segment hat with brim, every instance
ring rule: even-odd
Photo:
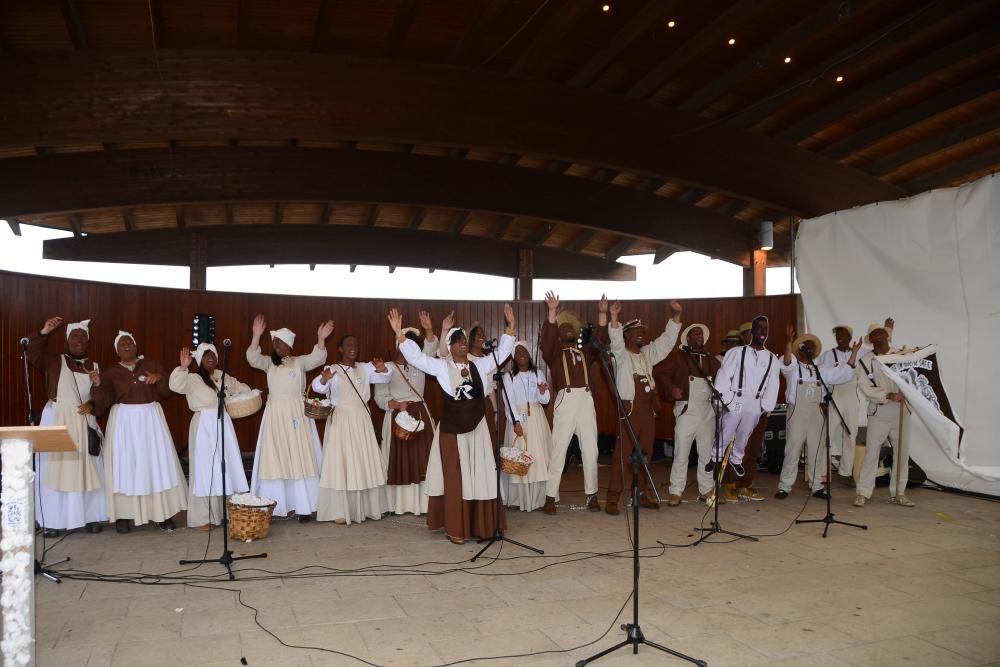
[[[724,338],[729,339],[738,339],[739,337],[739,331],[735,329],[733,330],[729,330]]]
[[[835,336],[838,329],[844,329],[848,332],[849,338],[853,338],[853,329],[850,325],[842,324],[838,324],[832,327],[832,332]]]
[[[878,330],[882,330],[886,332],[887,337],[891,340],[892,336],[892,329],[882,324],[877,323],[873,323],[869,325],[869,326],[866,334],[864,338],[864,343],[871,344],[870,338],[870,334]]]
[[[703,344],[708,342],[710,334],[708,327],[701,323],[693,323],[684,329],[681,334],[680,338],[681,344],[687,344],[687,339],[688,335],[693,329],[698,328],[702,330],[703,336]]]
[[[752,328],[752,322],[746,322],[741,324],[738,330],[737,336],[741,335],[744,331],[750,331]]]
[[[574,331],[578,332],[582,329],[583,323],[576,314],[570,311],[561,311],[556,316],[556,321],[557,327],[564,324],[568,324],[573,327]]]
[[[815,334],[805,333],[798,336],[793,343],[793,351],[797,353],[806,342],[810,341],[815,345],[814,358],[818,358],[822,350],[822,344],[820,340]]]

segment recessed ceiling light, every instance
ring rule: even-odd
[[[792,59],[791,57],[785,57],[784,59],[784,63],[789,64],[787,63],[791,63]]]
[[[836,77],[835,81],[838,83],[839,83],[843,82],[844,78],[842,75],[840,75]]]
[[[605,12],[609,12],[611,7],[610,6],[609,4],[604,4],[602,7],[602,11]]]
[[[731,38],[728,40],[728,44],[731,46],[735,44],[736,42],[737,41],[733,38]]]
[[[667,27],[670,28],[674,28],[676,24],[677,23],[673,20],[671,20],[667,22]]]

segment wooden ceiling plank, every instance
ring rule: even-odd
[[[685,42],[640,79],[626,92],[626,96],[631,98],[646,99],[653,95],[676,74],[689,61],[703,51],[723,43],[724,39],[739,32],[740,25],[751,21],[761,12],[763,5],[757,0],[738,0],[716,18],[707,26],[696,32]]]
[[[124,226],[126,230],[130,232],[135,230],[135,224],[134,213],[133,209],[129,208],[122,209],[122,217]]]
[[[528,76],[542,78],[546,69],[539,61],[545,50],[567,34],[586,12],[590,12],[593,8],[589,3],[576,0],[562,0],[562,6],[551,13],[545,24],[539,31],[513,64],[508,71],[509,76],[522,77]]]
[[[274,204],[273,221],[272,219],[273,224],[278,225],[282,223],[284,218],[284,201],[279,201]]]
[[[586,228],[585,229],[581,229],[577,236],[567,247],[568,250],[572,252],[581,252],[586,246],[596,235],[596,231],[592,229]]]
[[[323,206],[319,220],[320,224],[327,225],[330,223],[334,208],[333,204],[330,202],[325,202]]]
[[[492,235],[495,239],[502,239],[504,235],[514,220],[514,217],[509,215],[505,215],[498,220]]]
[[[531,244],[537,246],[542,246],[551,236],[556,228],[556,224],[552,223],[543,223],[538,229],[531,240]]]
[[[390,58],[398,55],[399,49],[409,30],[419,7],[419,0],[400,0],[395,12],[392,23],[385,39],[381,53],[382,57]]]
[[[419,229],[426,215],[427,211],[425,207],[416,207],[412,215],[408,227],[411,229]]]
[[[801,119],[774,135],[780,140],[798,143],[810,137],[852,111],[864,105],[881,103],[881,98],[978,53],[994,46],[1000,41],[1000,25],[994,24],[952,43],[919,59],[909,61],[902,67],[824,106],[813,114]]]
[[[455,216],[450,228],[451,233],[456,234],[461,234],[468,222],[471,212],[467,210],[456,211]]]
[[[1000,168],[1000,150],[994,150],[972,156],[960,162],[946,166],[904,183],[903,187],[912,192],[917,193],[952,184],[962,181],[965,176],[972,174],[991,167]]]
[[[585,63],[580,68],[568,81],[568,85],[575,88],[586,88],[633,42],[647,29],[650,24],[664,20],[678,3],[674,0],[648,0],[611,39]]]
[[[76,0],[60,0],[60,7],[68,34],[75,49],[85,49],[89,48],[87,34],[79,13]]]
[[[226,203],[224,209],[225,207],[225,224],[230,225],[234,224],[234,210],[232,204]]]
[[[939,134],[911,144],[872,163],[867,170],[875,175],[882,176],[889,173],[902,166],[924,157],[972,139],[997,130],[1000,126],[1000,111],[969,123],[960,127],[945,131]]]
[[[186,227],[186,209],[184,205],[177,205],[175,209],[175,220],[177,228],[182,228]]]
[[[634,246],[636,239],[629,237],[621,237],[605,254],[605,259],[616,261],[622,256],[627,254],[630,249]]]
[[[471,51],[478,45],[478,38],[484,26],[488,24],[505,5],[505,0],[478,0],[472,17],[460,40],[456,43],[448,62],[453,65],[463,64],[469,56]]]
[[[376,226],[379,215],[381,208],[380,204],[372,204],[369,209],[365,223],[366,227],[372,227]]]

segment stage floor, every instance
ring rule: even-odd
[[[786,501],[772,500],[777,478],[764,474],[759,483],[767,501],[724,505],[720,510],[723,528],[766,536],[759,543],[716,536],[696,548],[658,548],[657,539],[675,545],[691,544],[706,508],[695,502],[641,512],[642,578],[640,623],[647,639],[708,661],[709,665],[979,665],[1000,662],[1000,503],[926,490],[910,490],[916,509],[889,506],[882,488],[863,510],[852,507],[853,489],[837,485],[833,510],[839,519],[870,524],[867,531],[834,524],[826,540],[820,524],[789,526],[805,503],[801,482]],[[623,639],[619,624],[631,619],[631,602],[616,622],[632,583],[627,519],[584,511],[580,467],[568,465],[559,515],[511,513],[509,537],[546,550],[544,559],[511,544],[503,547],[501,558],[459,563],[477,552],[476,544],[455,546],[410,515],[350,526],[276,521],[266,541],[235,545],[236,554],[268,552],[268,559],[239,562],[239,580],[198,585],[242,591],[243,601],[259,609],[259,621],[287,643],[334,649],[381,664],[433,665],[469,658],[567,649],[606,636],[593,644],[570,652],[476,662],[485,665],[569,665]],[[42,665],[211,665],[290,666],[363,664],[337,654],[284,647],[255,625],[251,611],[237,604],[235,592],[174,585],[144,585],[66,580],[59,585],[37,578],[38,662]],[[202,558],[208,534],[182,528],[170,534],[147,527],[122,536],[107,528],[101,535],[73,534],[50,550],[48,560],[71,555],[74,568],[107,574],[138,572],[153,574],[179,570],[178,558]],[[644,646],[637,657],[623,649],[595,665],[688,664]],[[310,564],[347,571],[377,564],[429,564],[403,571],[301,578]],[[811,498],[802,518],[822,518],[825,503]],[[219,565],[205,565],[188,573],[208,578],[223,571]],[[620,552],[620,557],[565,556],[573,552]],[[208,555],[218,557],[222,536],[214,530]],[[658,483],[669,476],[666,461],[653,466]],[[252,582],[245,577],[267,575],[256,567],[285,574]]]

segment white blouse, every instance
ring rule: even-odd
[[[350,377],[356,389],[365,403],[371,398],[371,384],[380,384],[389,382],[394,372],[391,365],[387,365],[387,373],[378,373],[371,362],[356,363],[352,368],[338,363],[324,367],[324,370],[329,369],[334,373],[329,382],[324,381],[322,374],[316,376],[312,383],[312,388],[314,392],[328,396],[332,405],[338,405],[338,394],[340,383]],[[353,392],[346,385],[343,390]]]
[[[508,373],[503,376],[503,380],[511,406],[505,408],[509,422],[526,422],[528,415],[526,407],[530,404],[545,405],[550,401],[550,392],[548,388],[543,392],[539,392],[538,384],[546,384],[544,373],[537,371],[519,372],[516,376]],[[517,411],[516,415],[511,414],[510,407]],[[525,408],[525,412],[521,412],[521,408]]]
[[[411,340],[407,339],[400,343],[399,348],[406,359],[407,363],[436,378],[443,391],[453,396],[455,391],[451,378],[450,368],[457,365],[450,359],[433,358],[426,356],[417,344]],[[481,377],[485,392],[491,380],[490,376],[496,367],[493,354],[482,357],[468,356],[469,363],[475,365]],[[512,352],[516,341],[514,337],[504,333],[499,340],[497,358],[506,359]]]

